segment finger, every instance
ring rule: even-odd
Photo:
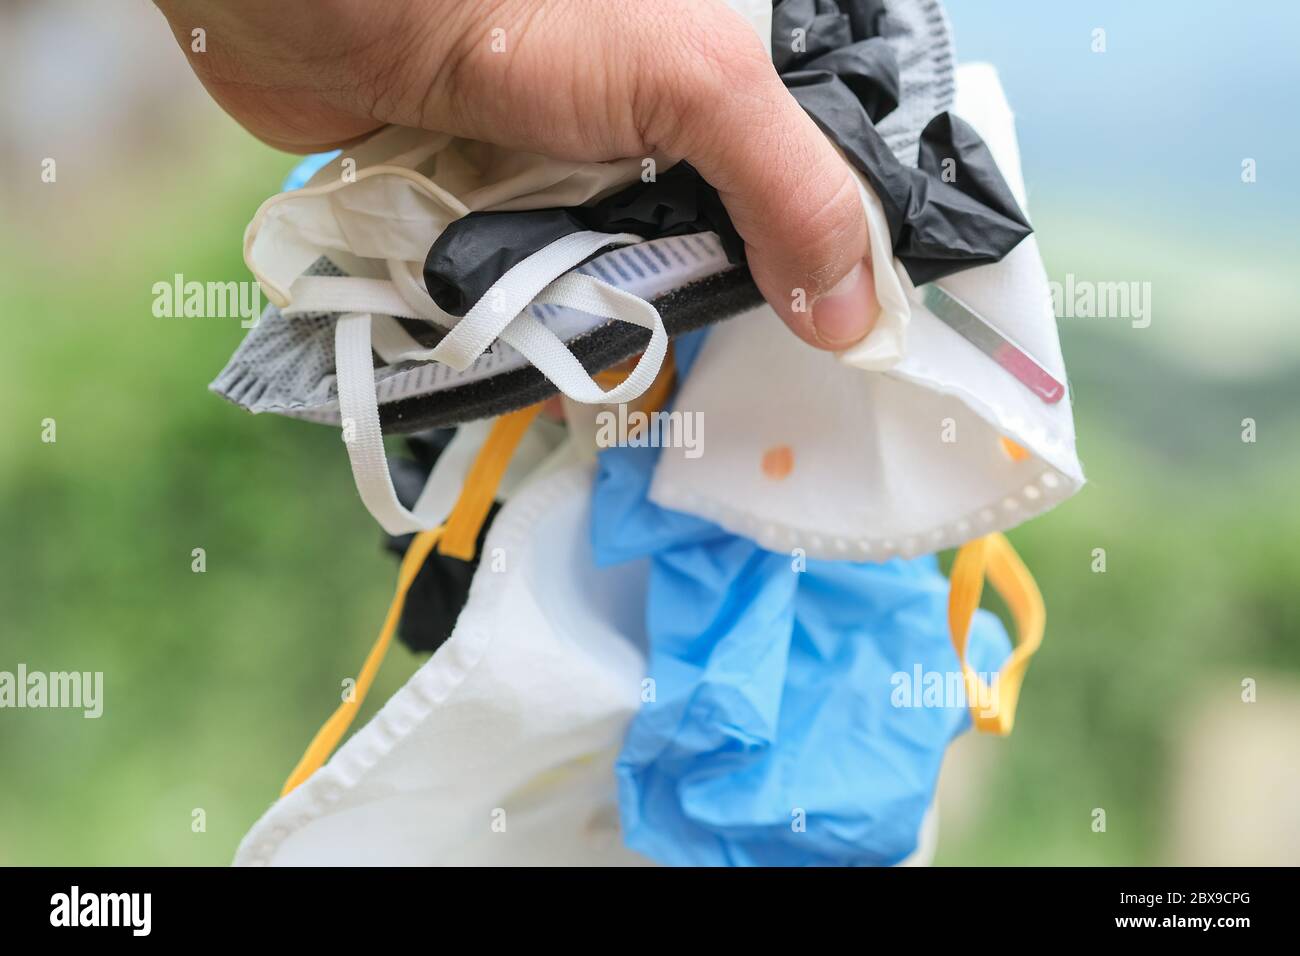
[[[741,36],[730,36],[717,48],[704,51],[700,69],[682,71],[682,88],[676,97],[676,132],[668,148],[686,157],[719,192],[745,245],[754,280],[771,306],[797,335],[816,347],[841,350],[864,337],[874,323],[879,309],[868,261],[868,233],[856,179],[847,164],[784,87],[761,45]]]

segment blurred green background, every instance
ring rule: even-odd
[[[358,500],[335,430],[271,417],[250,418],[205,390],[243,334],[236,319],[154,319],[151,286],[178,273],[197,280],[246,280],[239,241],[250,214],[276,188],[293,161],[254,142],[206,100],[155,10],[143,0],[14,2],[0,10],[0,74],[6,94],[0,182],[0,669],[104,671],[105,716],[87,721],[76,711],[0,711],[0,864],[223,864],[277,790],[368,647],[390,595],[395,570]],[[1300,863],[1300,510],[1295,503],[1300,457],[1300,333],[1296,333],[1295,188],[1285,167],[1299,152],[1284,110],[1300,69],[1281,57],[1300,17],[1235,11],[1228,27],[1211,3],[999,4],[951,3],[961,58],[995,61],[1018,111],[1032,212],[1052,277],[1153,283],[1153,323],[1143,330],[1117,319],[1061,320],[1089,488],[1062,508],[1012,534],[1048,599],[1049,633],[1028,677],[1015,734],[1007,740],[963,738],[944,771],[940,863]],[[366,708],[370,712],[420,663],[396,647]],[[1244,157],[1258,159],[1259,182],[1240,181]],[[1089,51],[1095,27],[1107,29],[1107,53]],[[57,159],[57,182],[41,183],[43,158]],[[206,549],[207,572],[191,572],[192,548]],[[57,421],[57,442],[40,441],[45,418]],[[1244,679],[1257,681],[1258,701],[1242,703]],[[1242,442],[1244,418],[1257,422],[1258,441]],[[1095,548],[1106,549],[1106,573],[1092,571]],[[1106,810],[1106,832],[1093,832],[1093,809]],[[206,832],[191,831],[194,809],[205,811]]]

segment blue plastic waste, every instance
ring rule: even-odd
[[[323,153],[307,155],[291,170],[282,186],[282,191],[293,191],[302,187],[322,168],[342,153],[340,149]]]
[[[632,723],[616,766],[623,831],[628,846],[661,863],[673,865],[892,865],[913,852],[949,741],[970,726],[960,669],[946,626],[948,584],[934,556],[880,563],[806,560],[764,549],[703,519],[659,507],[646,498],[659,449],[621,447],[602,451],[594,493],[592,531],[596,562],[604,566],[647,555],[651,557],[647,615],[653,699],[645,701]],[[1010,650],[1009,638],[997,617],[981,610],[971,628],[967,659],[991,683]],[[677,343],[678,368],[687,368],[701,339],[691,336]]]

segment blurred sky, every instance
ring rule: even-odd
[[[1300,89],[1300,58],[1294,50],[1300,30],[1300,4],[1275,2],[1226,4],[1200,0],[997,0],[948,0],[960,61],[987,60],[998,68],[1017,119],[1030,207],[1051,278],[1064,283],[1067,274],[1094,281],[1150,282],[1153,323],[1140,331],[1115,321],[1062,319],[1060,325],[1068,356],[1081,338],[1098,339],[1135,361],[1172,362],[1211,380],[1294,379],[1300,364],[1300,337],[1295,326],[1300,283],[1294,223],[1300,204],[1292,167],[1300,151],[1296,97]],[[1149,380],[1126,401],[1157,401],[1163,390]],[[1242,160],[1255,159],[1257,182],[1242,183]],[[1093,30],[1105,30],[1105,53],[1093,53]]]
[[[1295,121],[1300,91],[1300,57],[1295,50],[1300,30],[1300,2],[1225,3],[1200,0],[1091,0],[1085,3],[1056,0],[948,0],[960,60],[985,59],[997,65],[1016,114],[1027,176],[1039,195],[1052,201],[1103,202],[1108,195],[1144,205],[1143,215],[1155,214],[1200,227],[1209,207],[1217,222],[1235,233],[1263,228],[1293,240],[1290,219],[1300,208],[1292,165],[1300,153],[1300,129]],[[1258,160],[1258,182],[1249,191],[1239,188],[1242,158]],[[1106,53],[1092,53],[1092,30],[1106,30]]]

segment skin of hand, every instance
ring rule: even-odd
[[[794,333],[818,349],[844,349],[868,333],[879,309],[868,263],[868,235],[855,178],[843,159],[785,89],[753,28],[719,0],[156,0],[199,79],[213,98],[252,134],[274,147],[305,153],[346,145],[389,123],[429,129],[565,159],[592,162],[653,155],[690,161],[717,190],[744,241],[753,277],[763,295]],[[191,43],[196,29],[203,29],[202,53]]]

